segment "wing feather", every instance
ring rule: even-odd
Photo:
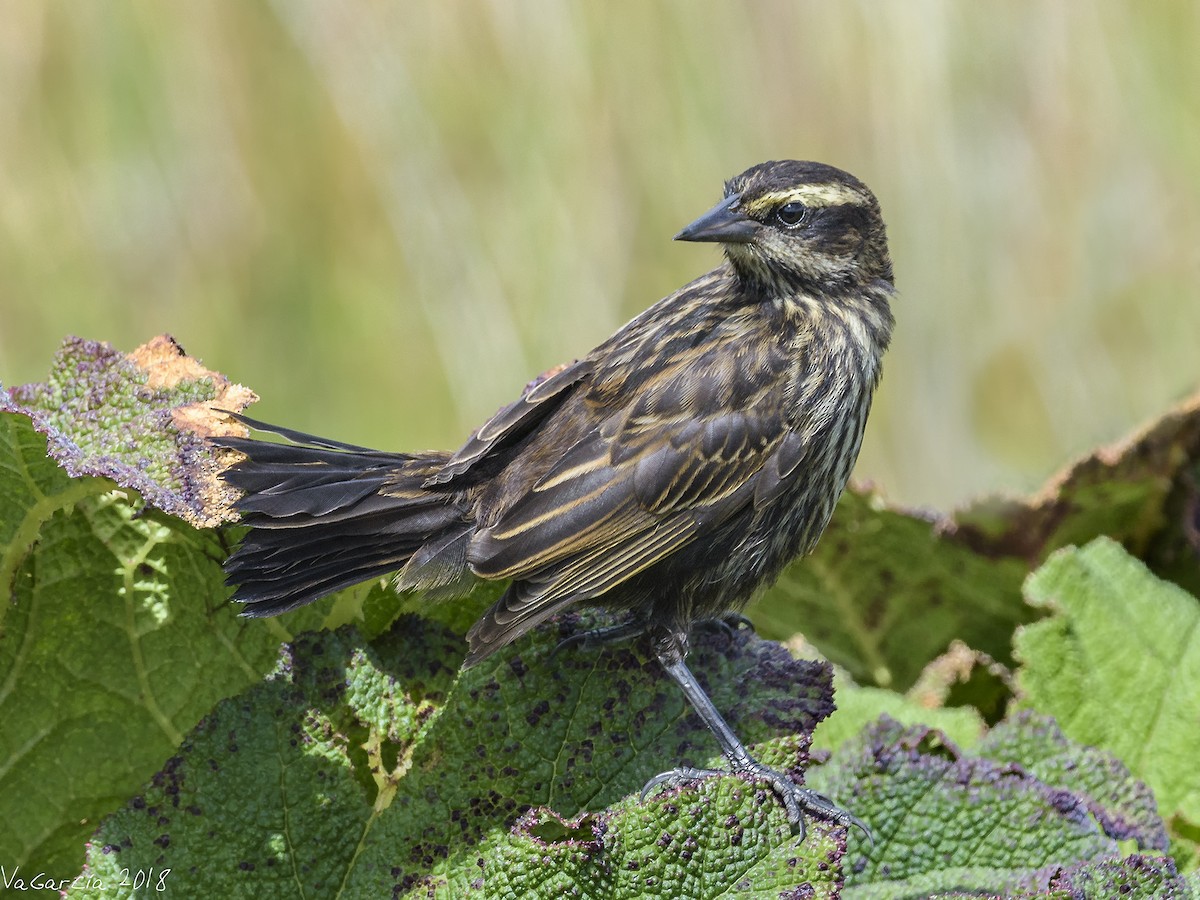
[[[699,419],[695,415],[650,418],[626,416],[592,430],[560,458],[533,488],[473,537],[467,558],[474,572],[484,578],[510,578],[531,583],[520,592],[526,605],[553,604],[563,597],[596,597],[666,557],[751,502],[757,480],[775,453],[789,434],[771,415],[738,408]]]
[[[502,408],[478,429],[461,449],[455,452],[442,468],[425,482],[425,488],[447,483],[465,474],[499,448],[520,438],[552,412],[570,393],[568,389],[576,385],[592,372],[592,364],[588,359],[565,365],[527,388],[517,400]]]

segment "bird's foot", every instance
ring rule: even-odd
[[[751,759],[738,766],[731,772],[722,770],[681,767],[659,774],[646,783],[641,792],[642,799],[658,787],[675,788],[715,776],[735,774],[752,781],[765,781],[782,800],[790,823],[799,829],[801,841],[806,833],[804,815],[808,814],[829,820],[843,826],[858,828],[873,845],[873,836],[864,822],[836,805],[830,799],[815,791],[798,786],[785,774]]]
[[[697,620],[693,627],[706,627],[718,629],[726,636],[729,642],[733,641],[737,631],[745,629],[752,633],[756,633],[753,623],[750,619],[741,613],[729,612],[720,615]]]
[[[585,649],[621,643],[642,635],[646,630],[646,625],[638,620],[624,623],[592,629],[576,633],[564,639],[557,644],[552,652],[552,656],[556,656],[565,649],[570,648]]]

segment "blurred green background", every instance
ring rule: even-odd
[[[716,263],[715,248],[671,243],[671,234],[718,199],[724,179],[765,158],[816,158],[853,171],[877,190],[889,223],[899,288],[898,329],[858,471],[897,501],[949,507],[985,490],[1029,490],[1067,459],[1159,412],[1200,384],[1200,11],[1198,3],[736,2],[224,2],[5,2],[0,35],[0,379],[9,384],[43,378],[59,340],[70,332],[130,349],[159,332],[172,332],[192,355],[261,393],[255,416],[355,442],[408,449],[451,446],[539,371],[582,354],[640,309]]]

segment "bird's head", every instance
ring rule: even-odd
[[[675,240],[720,242],[738,275],[777,290],[805,289],[827,291],[885,282],[890,286],[893,277],[884,224],[877,199],[861,181],[846,172],[821,163],[791,160],[766,162],[755,166],[726,182],[723,201],[678,233]]]

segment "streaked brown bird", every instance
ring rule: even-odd
[[[839,169],[813,162],[779,161],[756,165],[726,183],[723,201],[676,235],[677,240],[722,243],[726,259],[720,266],[647,309],[584,357],[537,381],[479,428],[458,451],[409,454],[376,451],[243,420],[292,440],[287,444],[227,438],[221,443],[246,455],[225,477],[245,494],[237,506],[251,529],[225,567],[247,616],[269,616],[298,607],[351,584],[398,570],[397,587],[442,596],[465,594],[476,579],[511,579],[511,586],[469,631],[465,666],[474,665],[574,603],[598,605],[626,613],[626,623],[580,636],[585,643],[648,635],[658,659],[714,734],[734,772],[768,782],[783,800],[790,820],[802,828],[804,810],[861,827],[853,816],[752,758],[685,665],[690,630],[696,623],[736,615],[757,587],[774,579],[787,562],[811,549],[825,528],[855,462],[892,327],[893,274],[879,204],[864,183]],[[718,772],[684,767],[660,774],[647,785],[677,785]]]

